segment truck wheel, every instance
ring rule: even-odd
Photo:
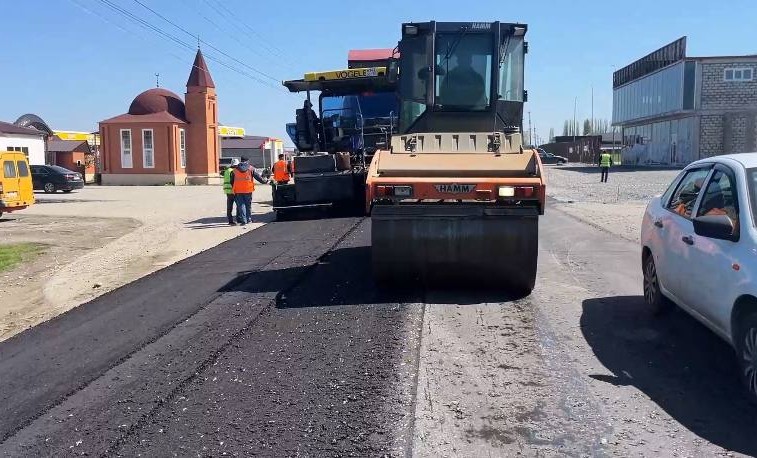
[[[757,404],[757,311],[746,316],[743,322],[738,325],[738,334],[736,337],[735,346],[740,369],[740,377],[748,393],[749,399],[753,404]]]
[[[54,193],[56,192],[56,188],[54,184],[49,182],[47,183],[45,183],[43,188],[45,193]]]

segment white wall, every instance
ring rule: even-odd
[[[27,147],[29,151],[29,155],[28,160],[31,165],[45,165],[45,157],[44,142],[41,136],[39,137],[23,135],[4,134],[0,133],[0,150],[5,150],[11,147]]]

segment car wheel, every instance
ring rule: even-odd
[[[660,289],[659,282],[653,255],[650,253],[645,256],[643,264],[643,283],[644,297],[645,301],[654,314],[661,314],[670,308],[671,303],[662,293]]]
[[[743,383],[748,392],[749,397],[752,402],[757,404],[757,313],[751,313],[739,326],[739,334],[735,345],[741,371],[740,375]]]
[[[43,188],[45,193],[54,193],[56,192],[56,188],[54,184],[49,182],[47,183],[45,183]]]

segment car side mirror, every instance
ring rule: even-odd
[[[725,215],[708,215],[698,217],[693,219],[693,225],[695,234],[704,237],[737,242],[738,237],[735,233],[735,228],[732,219]]]

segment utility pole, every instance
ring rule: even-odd
[[[532,145],[533,145],[533,133],[531,121],[531,115],[529,110],[528,114],[529,124],[529,144]]]
[[[595,126],[594,122],[593,101],[593,84],[591,87],[591,123],[590,132],[593,136],[594,132]]]
[[[574,148],[575,146],[575,140],[577,127],[576,124],[576,113],[577,97],[575,97],[574,100],[574,107],[573,126],[573,138]]]

